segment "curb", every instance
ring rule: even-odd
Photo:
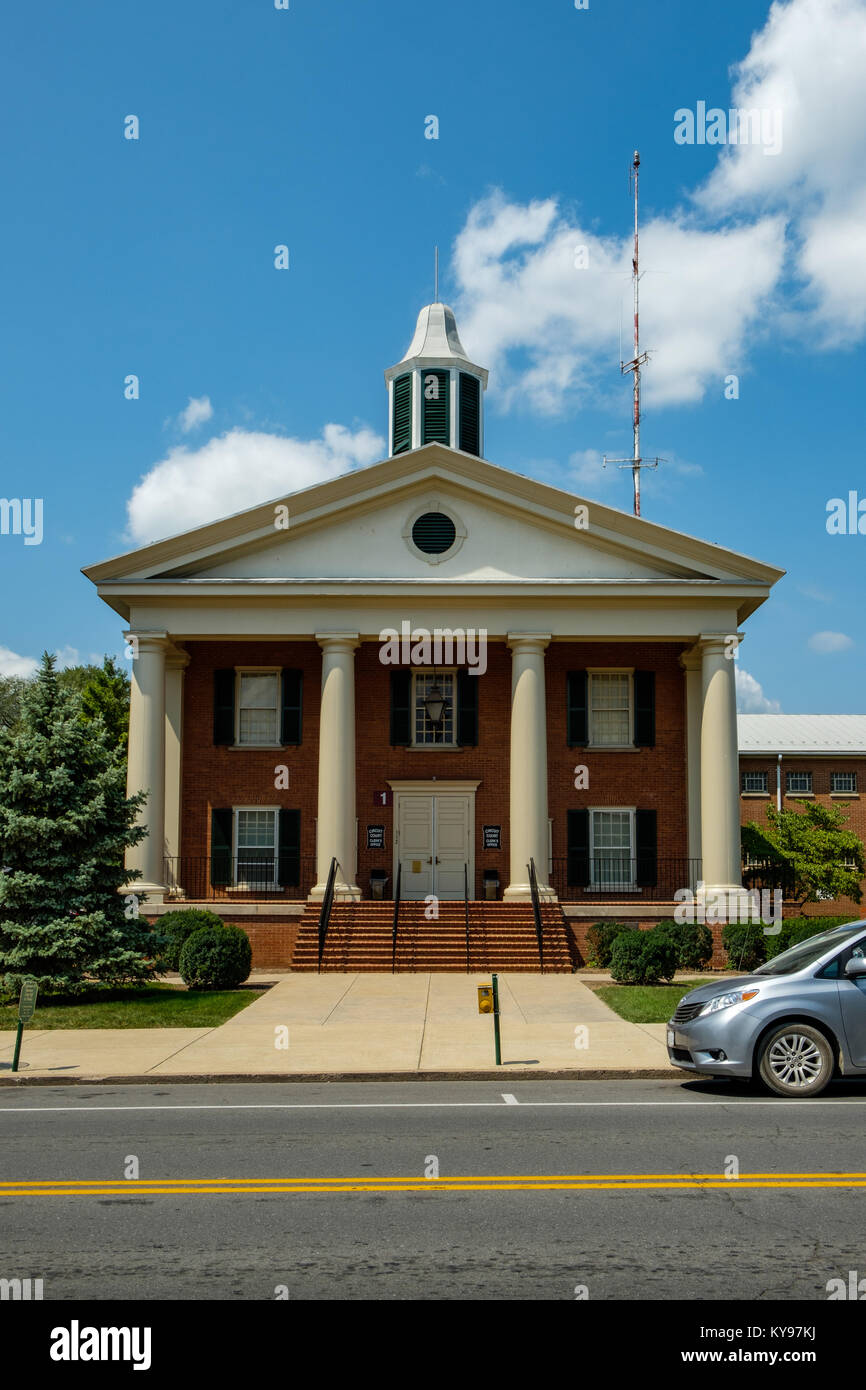
[[[170,1075],[149,1073],[141,1075],[56,1077],[40,1076],[0,1076],[0,1087],[93,1085],[192,1084],[374,1082],[506,1081],[511,1080],[574,1081],[657,1080],[682,1081],[685,1075],[671,1068],[638,1068],[629,1070],[581,1069],[530,1071],[526,1069],[512,1071],[506,1063],[501,1069],[480,1071],[370,1072],[334,1072],[285,1074],[263,1073],[223,1073]]]

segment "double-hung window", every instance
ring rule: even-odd
[[[589,746],[626,746],[632,743],[631,692],[631,676],[629,672],[590,672],[588,682],[589,704]]]
[[[597,891],[620,890],[629,890],[635,887],[634,815],[632,809],[606,809],[590,811],[590,888]]]
[[[240,671],[237,717],[236,742],[240,745],[276,745],[278,741],[279,693],[279,675],[277,671]]]
[[[276,809],[239,809],[235,811],[236,822],[235,833],[236,856],[235,865],[235,883],[237,887],[258,890],[274,889],[276,885],[276,874],[278,814]]]

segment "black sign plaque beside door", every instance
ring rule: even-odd
[[[368,849],[385,849],[385,825],[368,825],[366,829],[366,843]]]
[[[501,849],[501,825],[483,825],[483,849]]]

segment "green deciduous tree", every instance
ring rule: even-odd
[[[114,742],[101,717],[83,718],[79,696],[61,688],[54,657],[45,654],[38,675],[24,690],[20,720],[15,728],[0,731],[0,976],[8,989],[16,989],[23,975],[34,975],[43,990],[70,992],[81,990],[92,980],[116,982],[145,979],[154,973],[155,938],[138,912],[134,897],[123,898],[118,890],[131,877],[123,867],[124,849],[139,842],[146,832],[133,822],[146,796],[126,797],[125,772]]]
[[[864,873],[864,847],[857,835],[846,827],[846,819],[839,807],[826,807],[816,803],[805,807],[803,812],[788,810],[778,811],[773,805],[767,806],[767,822],[763,826],[753,821],[742,828],[742,844],[745,855],[787,866],[793,880],[793,895],[801,907],[807,903],[846,896],[859,903],[861,896],[861,883]]]

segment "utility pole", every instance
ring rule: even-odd
[[[640,351],[639,314],[639,213],[638,188],[640,160],[639,152],[635,149],[630,176],[634,194],[634,238],[632,264],[633,292],[633,357],[630,362],[620,364],[622,374],[633,372],[633,455],[631,459],[609,459],[605,454],[603,463],[606,468],[608,462],[632,469],[634,497],[634,516],[641,516],[640,472],[642,468],[656,468],[663,459],[642,459],[640,451],[641,380],[641,367],[649,360],[649,353]]]

